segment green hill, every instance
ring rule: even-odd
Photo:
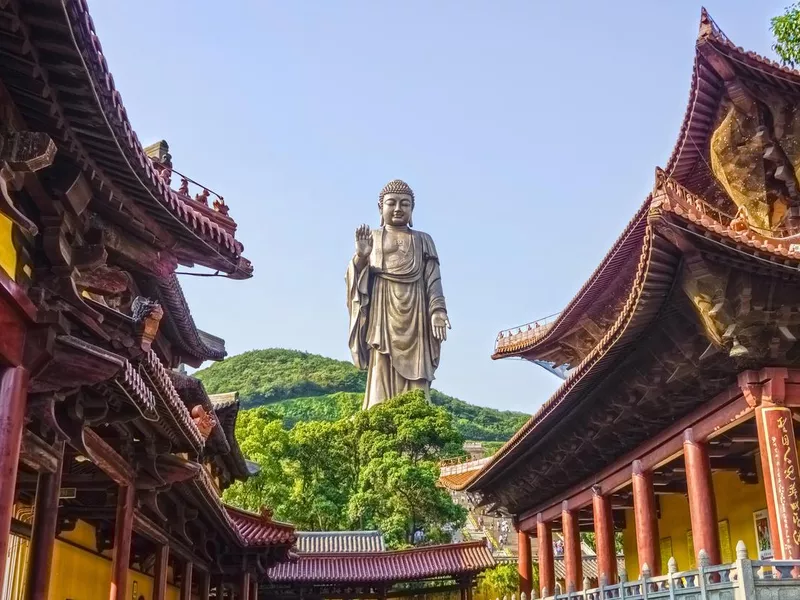
[[[227,359],[195,373],[210,394],[237,391],[245,408],[266,405],[283,417],[288,427],[302,421],[333,421],[353,414],[360,408],[366,383],[366,373],[358,370],[350,363],[308,353],[283,349],[266,349],[250,351]],[[432,389],[431,398],[433,403],[443,407],[453,415],[457,426],[466,439],[482,441],[505,441],[527,420],[528,414],[476,406]]]

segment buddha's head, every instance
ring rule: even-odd
[[[415,200],[413,190],[406,183],[401,180],[394,180],[385,185],[379,195],[379,200],[378,204],[381,217],[381,225],[389,225],[398,227],[409,226],[413,226],[412,216]]]

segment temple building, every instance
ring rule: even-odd
[[[542,365],[564,377],[563,384],[510,440],[480,468],[456,474],[455,490],[464,490],[485,507],[512,515],[519,532],[520,566],[524,591],[531,592],[531,536],[538,540],[539,595],[555,593],[553,535],[563,536],[567,592],[595,598],[646,597],[650,594],[729,594],[735,589],[746,597],[798,592],[774,588],[800,573],[800,510],[796,429],[800,418],[800,107],[800,73],[735,46],[703,11],[688,105],[675,147],[665,167],[656,171],[654,188],[607,255],[567,307],[555,318],[500,333],[492,358],[519,357]],[[580,553],[580,532],[595,534],[599,582],[584,577]],[[621,572],[615,559],[615,536],[622,536],[626,572]]]
[[[397,584],[455,585],[467,599],[477,573],[494,564],[491,553],[473,543],[396,552],[380,549],[341,556],[310,557],[303,546],[293,551],[298,535],[292,525],[275,521],[267,507],[256,514],[225,505],[219,497],[227,487],[256,473],[259,467],[245,459],[233,434],[240,406],[237,393],[211,395],[183,368],[225,358],[224,340],[198,329],[176,275],[179,267],[203,267],[218,276],[244,280],[254,275],[227,204],[221,195],[174,169],[166,141],[143,147],[130,123],[84,0],[22,0],[0,3],[0,367],[0,595],[0,600],[165,600],[253,600],[290,587],[311,597],[328,588],[349,594],[354,587],[365,597],[389,596]],[[316,560],[334,567],[333,571],[315,571]]]
[[[304,598],[370,598],[380,600],[397,597],[410,596],[424,597],[431,594],[449,598],[451,593],[462,600],[472,600],[477,575],[482,571],[495,565],[490,548],[482,541],[418,547],[395,551],[387,551],[381,534],[377,531],[355,532],[298,532],[298,537],[291,561],[280,563],[270,568],[262,586],[263,597],[295,599]]]

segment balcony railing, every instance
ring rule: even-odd
[[[641,579],[629,582],[624,572],[620,573],[620,583],[589,588],[589,580],[584,580],[584,590],[562,594],[557,583],[557,594],[546,596],[555,600],[769,600],[800,598],[800,560],[777,561],[773,560],[751,560],[747,558],[747,550],[743,542],[739,541],[736,548],[737,559],[734,563],[713,566],[709,566],[707,554],[701,550],[699,554],[700,568],[679,572],[675,558],[670,558],[667,575],[650,577],[646,565]],[[524,594],[514,595],[510,599],[528,600]]]
[[[501,350],[515,344],[522,342],[534,343],[543,337],[551,327],[561,313],[559,312],[522,325],[501,331],[497,337],[495,345],[495,351]]]

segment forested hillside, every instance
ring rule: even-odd
[[[270,410],[281,415],[287,428],[298,422],[319,421],[335,421],[356,413],[360,407],[366,383],[366,373],[359,371],[350,363],[303,352],[283,349],[267,349],[250,351],[227,359],[195,374],[204,384],[209,394],[239,391],[244,408],[269,405]],[[505,441],[529,418],[525,414],[476,406],[434,390],[431,395],[432,402],[450,413],[458,430],[465,439],[483,441]]]

